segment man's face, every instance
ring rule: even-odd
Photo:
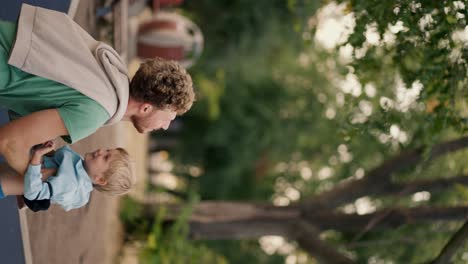
[[[176,118],[176,112],[171,110],[158,110],[153,108],[151,112],[145,113],[141,113],[137,116],[132,116],[131,121],[139,133],[143,133],[148,132],[155,130],[162,129],[166,130],[169,126],[171,122]]]

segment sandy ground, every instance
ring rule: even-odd
[[[122,230],[118,218],[118,209],[119,199],[106,196],[96,191],[91,196],[90,203],[85,207],[67,212],[56,206],[52,206],[48,211],[35,213],[26,209],[27,222],[29,231],[31,255],[34,264],[64,264],[72,263],[95,264],[118,263],[117,258],[122,241]],[[116,125],[102,128],[91,136],[71,146],[81,154],[98,148],[125,147],[130,153],[135,163],[138,185],[142,184],[146,171],[146,147],[147,137],[136,133],[130,123],[122,122]],[[96,36],[96,30],[93,24],[94,9],[93,0],[81,0],[75,18],[78,23],[94,36]]]

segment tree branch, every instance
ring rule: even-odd
[[[251,219],[228,221],[204,222],[190,220],[189,225],[189,238],[195,240],[236,240],[257,239],[263,236],[276,236],[289,237],[294,229],[295,224],[300,219],[261,219],[256,218]]]
[[[378,193],[373,189],[369,191],[369,196],[376,195],[406,195],[411,194],[417,192],[425,191],[432,192],[439,191],[447,189],[456,184],[468,185],[468,175],[461,175],[459,176],[449,177],[445,178],[439,177],[435,179],[431,180],[423,180],[413,181],[406,183],[391,183],[387,185],[386,189]]]
[[[321,262],[326,263],[344,263],[342,264],[354,263],[351,259],[336,250],[319,239],[319,231],[309,223],[301,221],[297,208],[279,207],[271,205],[261,204],[229,202],[203,202],[195,207],[189,223],[190,227],[190,238],[198,240],[241,239],[256,239],[263,236],[272,235],[286,237],[297,241],[301,247]]]
[[[300,204],[302,211],[305,215],[312,214],[321,209],[332,209],[342,204],[349,202],[366,195],[371,191],[375,193],[383,192],[391,183],[391,175],[395,172],[418,164],[423,159],[423,149],[420,148],[403,152],[397,156],[389,159],[369,172],[366,177],[361,179],[339,185],[331,190],[317,195],[303,201]],[[429,153],[428,160],[431,160],[442,155],[468,147],[468,137],[462,137],[462,138],[438,144],[433,147]]]
[[[323,211],[312,216],[308,216],[305,220],[322,230],[333,229],[345,232],[360,232],[368,227],[369,223],[372,223],[372,228],[395,228],[407,224],[411,224],[423,222],[449,220],[464,220],[468,215],[468,206],[461,206],[457,207],[448,207],[443,208],[431,207],[402,208],[386,209],[369,214],[362,215],[341,213],[337,212]],[[374,223],[374,219],[379,219],[379,221]]]
[[[265,203],[221,201],[204,201],[194,205],[192,209],[192,213],[189,219],[191,238],[196,239],[249,239],[256,238],[267,235],[272,235],[289,236],[294,225],[299,220],[300,214],[297,207],[281,207],[275,206],[270,203]],[[175,220],[186,206],[175,204],[167,207],[165,218],[167,220]],[[150,218],[155,216],[159,210],[159,204],[143,203],[143,215]]]
[[[445,143],[438,144],[432,147],[429,157],[429,160],[431,160],[445,154],[456,151],[468,147],[468,136],[466,136],[455,140],[444,142]]]
[[[468,220],[467,220],[462,227],[455,234],[450,240],[444,247],[437,258],[432,261],[431,264],[445,264],[452,263],[450,262],[453,256],[460,247],[464,246],[464,244],[468,237]]]
[[[319,231],[313,226],[309,223],[301,221],[297,223],[297,233],[295,239],[302,248],[306,251],[312,256],[316,258],[321,263],[348,264],[355,263],[352,259],[341,253],[334,248],[325,243],[319,239]]]

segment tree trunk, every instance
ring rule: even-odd
[[[464,246],[464,244],[468,237],[468,220],[467,220],[460,230],[458,230],[455,234],[445,246],[442,250],[439,255],[431,264],[446,264],[451,263],[451,259],[458,249],[459,248]]]
[[[255,239],[267,235],[295,236],[296,226],[300,221],[305,221],[320,230],[332,229],[345,232],[358,232],[366,228],[373,219],[386,215],[379,222],[375,224],[375,228],[394,228],[402,225],[433,221],[439,221],[462,220],[468,217],[468,206],[464,206],[444,208],[431,207],[401,208],[386,209],[365,215],[349,214],[331,211],[321,211],[311,216],[301,217],[298,207],[292,206],[281,207],[265,203],[250,203],[222,201],[218,202],[201,202],[194,206],[190,219],[191,226],[195,229],[191,230],[191,236],[195,239]],[[175,203],[174,205],[166,205],[167,211],[165,219],[174,221],[181,213],[184,207]],[[152,204],[144,204],[144,217],[153,218],[159,211],[160,206]]]
[[[458,207],[441,208],[429,207],[421,207],[405,209],[398,208],[392,209],[386,209],[369,214],[362,215],[352,214],[347,214],[335,212],[321,212],[311,216],[307,216],[305,220],[322,230],[332,229],[344,232],[359,232],[368,228],[369,224],[372,223],[372,227],[377,229],[388,228],[395,228],[407,224],[413,224],[422,222],[437,221],[464,220],[468,215],[468,206],[460,206]],[[378,219],[378,221],[374,223],[374,219]]]
[[[199,222],[209,223],[214,222],[224,222],[251,219],[294,219],[300,216],[300,214],[297,207],[293,206],[282,207],[273,205],[269,203],[255,202],[243,202],[221,201],[203,201],[196,204],[192,209],[191,220]],[[143,203],[145,217],[152,217],[159,212],[159,208],[162,206],[166,207],[168,211],[166,218],[171,219],[175,219],[187,205],[173,204],[160,205],[152,203]]]
[[[240,240],[257,239],[263,236],[275,236],[290,237],[294,229],[294,225],[300,220],[296,219],[258,219],[249,219],[233,221],[219,221],[208,223],[206,222],[190,221],[190,238],[197,240]]]
[[[374,228],[393,228],[407,224],[412,224],[426,221],[449,220],[459,220],[468,218],[468,206],[445,208],[423,207],[404,209],[400,208],[386,209],[370,214],[362,215],[341,213],[334,211],[321,211],[313,215],[301,215],[300,208],[294,205],[282,207],[266,203],[215,201],[204,201],[193,206],[189,219],[190,239],[210,240],[233,239],[237,240],[246,239],[255,239],[269,235],[283,236],[292,240],[296,240],[301,247],[322,262],[327,263],[353,263],[351,259],[320,240],[319,235],[322,230],[331,229],[343,232],[362,232]],[[167,213],[164,219],[172,221],[178,217],[185,210],[183,205],[166,205]],[[154,218],[161,208],[158,204],[144,203],[144,213],[146,217]]]
[[[299,220],[300,214],[296,207],[279,207],[266,203],[250,203],[219,201],[218,202],[204,201],[197,204],[191,209],[190,224],[190,237],[194,239],[255,239],[267,235],[289,236],[291,232],[291,226]],[[165,219],[170,220],[176,219],[184,209],[184,206],[176,204],[166,206],[166,212]],[[159,212],[160,206],[152,204],[144,204],[144,215],[149,218],[153,217]]]
[[[462,175],[460,176],[451,177],[445,178],[439,177],[433,180],[424,180],[414,181],[407,183],[393,183],[389,184],[385,190],[379,193],[376,193],[375,190],[369,190],[369,195],[398,195],[398,196],[411,194],[417,192],[425,191],[432,192],[437,191],[446,190],[456,184],[468,185],[468,175]]]
[[[316,228],[301,220],[298,208],[294,206],[282,207],[277,206],[267,203],[254,203],[232,202],[225,201],[213,202],[200,202],[193,207],[189,222],[189,238],[194,239],[205,240],[236,239],[234,240],[249,239],[257,239],[263,236],[272,235],[281,236],[298,241],[299,245],[323,263],[354,263],[351,259],[336,250],[319,239],[319,233]],[[184,209],[182,206],[178,205],[167,206],[167,215],[166,219],[173,221]],[[154,217],[159,211],[159,206],[152,204],[144,204],[144,210],[146,217]]]
[[[403,152],[397,156],[386,161],[381,165],[370,171],[365,178],[339,185],[331,190],[304,200],[300,204],[305,215],[311,214],[312,215],[319,210],[328,209],[333,209],[347,202],[351,202],[360,197],[368,195],[371,190],[374,193],[384,192],[387,187],[391,184],[391,176],[394,172],[416,165],[422,160],[423,154],[422,148]],[[444,154],[468,147],[468,137],[464,137],[459,139],[439,144],[434,146],[429,153],[428,160],[431,160]]]
[[[297,223],[297,234],[295,235],[295,239],[301,248],[308,252],[312,256],[316,258],[320,263],[347,264],[355,263],[352,259],[336,250],[336,246],[334,247],[331,246],[319,239],[320,232],[314,226],[306,222],[302,221]]]

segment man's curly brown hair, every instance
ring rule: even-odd
[[[159,58],[153,58],[142,63],[130,83],[130,96],[134,99],[141,102],[150,103],[158,109],[162,110],[169,109],[180,115],[188,111],[191,107],[195,99],[192,81],[190,76],[183,67],[176,62]]]

